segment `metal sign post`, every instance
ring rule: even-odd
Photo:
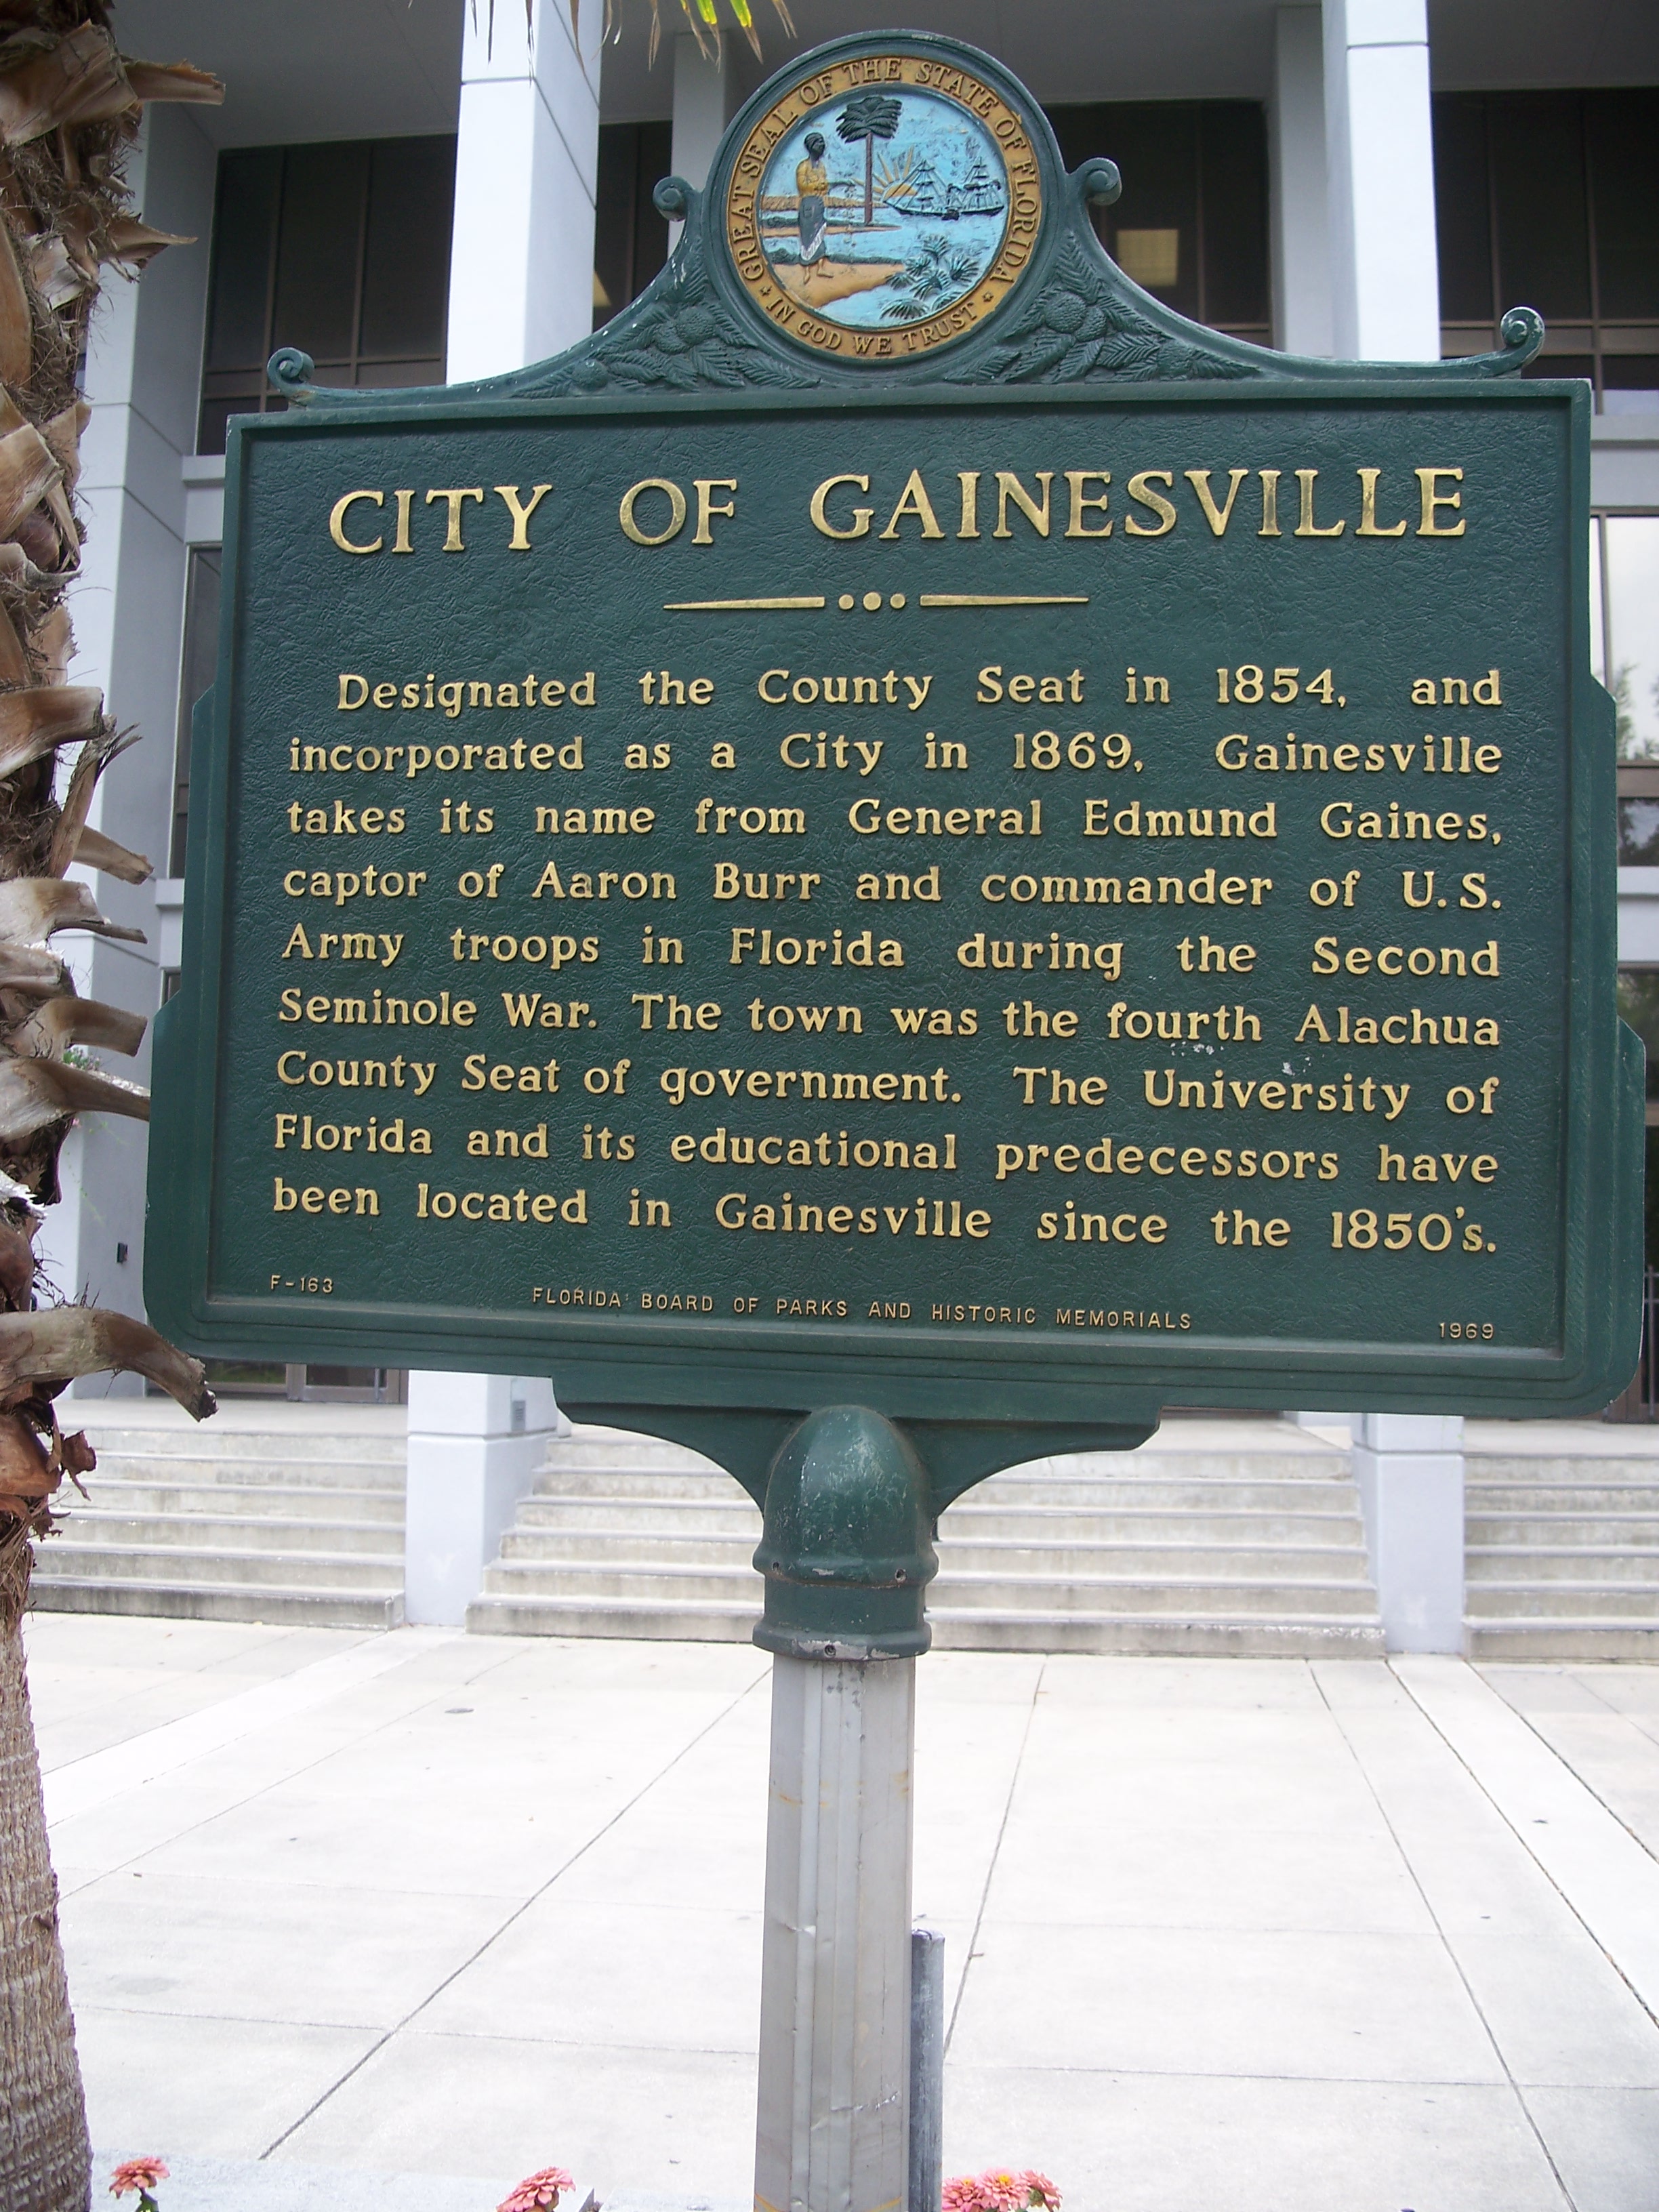
[[[860,1407],[835,1407],[811,1417],[780,1452],[767,1486],[766,1523],[756,1561],[766,1578],[766,1612],[756,1639],[775,1655],[755,2196],[759,2212],[834,2212],[905,2203],[909,2142],[912,1825],[915,1658],[927,1645],[923,1596],[937,1567],[928,1523],[927,1475],[914,1449],[894,1425]]]
[[[1543,343],[1536,314],[1511,310],[1495,356],[1392,366],[1294,360],[1192,325],[1125,278],[1096,235],[1119,178],[1103,156],[1066,175],[1041,109],[999,63],[951,40],[901,33],[839,40],[787,65],[735,118],[702,195],[671,179],[658,202],[684,229],[647,294],[568,355],[496,380],[428,392],[322,391],[294,352],[270,365],[290,409],[231,426],[221,661],[197,724],[181,988],[158,1018],[146,1289],[157,1322],[202,1354],[552,1373],[568,1408],[708,1451],[764,1509],[765,1644],[777,1654],[758,2191],[775,2211],[877,2212],[905,2197],[911,1682],[938,1514],[977,1480],[1033,1455],[1142,1441],[1167,1403],[1516,1414],[1600,1409],[1629,1376],[1638,1342],[1644,1089],[1640,1046],[1614,1016],[1613,707],[1589,673],[1588,386],[1518,377]]]

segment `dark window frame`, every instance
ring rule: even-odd
[[[1493,143],[1493,114],[1506,106],[1517,113],[1524,103],[1559,102],[1563,118],[1570,112],[1579,137],[1587,312],[1552,317],[1547,309],[1545,350],[1528,373],[1536,375],[1584,375],[1594,386],[1597,411],[1604,411],[1607,391],[1649,390],[1648,383],[1627,384],[1620,380],[1618,363],[1651,361],[1656,387],[1659,389],[1659,288],[1648,313],[1614,316],[1604,313],[1602,301],[1602,236],[1598,219],[1597,170],[1594,137],[1598,102],[1627,101],[1645,93],[1654,104],[1654,129],[1659,132],[1659,88],[1583,88],[1550,91],[1437,93],[1433,97],[1438,177],[1447,133],[1478,112],[1486,185],[1486,255],[1490,288],[1490,315],[1474,316],[1450,312],[1461,304],[1445,298],[1446,270],[1442,264],[1442,355],[1451,357],[1500,347],[1499,319],[1509,307],[1540,303],[1504,297],[1504,227]]]
[[[179,713],[175,736],[172,806],[169,836],[169,872],[175,879],[185,873],[191,760],[191,724],[195,705],[212,684],[216,660],[222,569],[222,547],[198,544],[188,547],[181,641]]]
[[[638,297],[665,265],[669,249],[669,226],[654,207],[654,185],[672,173],[672,125],[665,121],[600,125],[594,252],[593,328],[600,328]]]
[[[1057,104],[1045,108],[1068,169],[1096,154],[1121,160],[1126,149],[1115,140],[1151,120],[1191,128],[1194,283],[1188,289],[1179,276],[1170,287],[1143,286],[1155,297],[1190,289],[1190,298],[1168,302],[1190,319],[1222,332],[1269,347],[1273,343],[1271,212],[1267,119],[1265,102],[1231,99]],[[1247,279],[1258,290],[1255,312],[1243,318],[1214,314],[1219,272],[1210,265],[1212,231],[1210,170],[1219,150],[1218,138],[1225,126],[1243,124],[1254,143],[1247,163],[1259,207],[1253,267]],[[1140,228],[1136,222],[1136,175],[1132,159],[1127,167],[1123,198],[1111,209],[1091,209],[1095,228],[1108,252],[1113,252],[1118,229]]]
[[[219,157],[197,449],[203,453],[223,451],[225,422],[230,414],[283,410],[287,402],[267,389],[265,362],[279,343],[296,343],[313,355],[321,384],[392,388],[445,380],[444,319],[447,313],[453,216],[453,173],[456,140],[451,133],[224,150]],[[441,270],[429,343],[384,349],[365,345],[365,300],[368,284],[375,191],[397,159],[441,147],[447,150],[448,183],[439,220],[430,224],[431,267]],[[290,179],[296,167],[325,155],[357,160],[359,174],[340,205],[339,223],[352,231],[352,276],[349,342],[344,347],[307,343],[304,327],[278,331],[283,310],[280,290],[284,216],[289,208]],[[270,210],[252,216],[251,228],[265,228],[259,357],[227,361],[215,356],[222,269],[220,259],[228,194],[257,179],[257,165],[275,163],[276,175]]]

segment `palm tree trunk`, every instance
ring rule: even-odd
[[[13,1547],[23,1552],[22,1583],[27,1588],[27,1535],[13,1522],[0,1543],[0,2048],[6,2055],[6,2076],[0,2100],[0,2203],[7,2212],[60,2212],[88,2204],[90,2185],[90,2152],[64,1961],[58,1931],[58,1888],[48,1851],[40,1768],[32,1726],[19,1609],[4,1596],[18,1589],[17,1562],[4,1556]]]
[[[873,155],[874,136],[872,132],[866,136],[866,162],[864,223],[866,229],[873,225]]]
[[[64,598],[79,569],[82,537],[73,498],[88,410],[76,387],[76,368],[106,264],[136,273],[170,240],[138,219],[121,175],[146,100],[218,100],[223,87],[185,64],[149,65],[120,57],[107,28],[108,0],[12,0],[0,9],[0,1168],[6,1178],[0,1200],[0,2212],[88,2212],[91,2162],[20,1633],[35,1537],[50,1534],[52,1497],[64,1480],[94,1465],[84,1437],[62,1434],[55,1402],[74,1376],[122,1365],[153,1374],[198,1417],[214,1408],[201,1368],[128,1316],[76,1305],[41,1306],[33,1241],[46,1206],[58,1198],[58,1154],[77,1113],[97,1109],[147,1117],[148,1096],[71,1058],[79,1040],[132,1054],[146,1028],[143,1017],[79,999],[71,973],[49,940],[65,927],[142,939],[106,920],[83,883],[66,877],[75,860],[135,884],[150,876],[149,862],[88,826],[98,777],[124,748],[97,690],[66,682],[73,641]]]

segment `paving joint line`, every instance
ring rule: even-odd
[[[459,1632],[431,1634],[416,1629],[412,1649],[391,1649],[394,1632],[385,1632],[167,1721],[53,1768],[42,1778],[49,1826],[84,1814],[270,1727],[309,1713],[458,1640]]]
[[[948,2059],[988,1904],[989,1894],[1012,1812],[1046,1673],[1047,1659],[1041,1655],[1001,1817],[988,1863],[981,1896],[945,2039],[942,2058]]]
[[[1523,1724],[1527,1726],[1544,1749],[1555,1758],[1644,1853],[1659,1863],[1659,1851],[1626,1820],[1586,1775],[1581,1772],[1570,1756],[1546,1737],[1529,1715],[1514,1705],[1503,1690],[1478,1666],[1473,1670]],[[1593,1685],[1585,1685],[1607,1711],[1627,1724],[1636,1735],[1653,1744],[1654,1739],[1632,1722],[1629,1716],[1601,1695]]]
[[[224,1816],[226,1813],[249,1805],[275,1789],[314,1770],[349,1746],[359,1743],[377,1728],[385,1725],[384,1721],[365,1724],[354,1734],[317,1751],[314,1756],[301,1760],[275,1778],[261,1783],[229,1803],[185,1824],[164,1839],[170,1844]],[[161,1844],[151,1841],[133,1852],[89,1875],[84,1882],[76,1883],[76,1894],[101,1881],[131,1868],[137,1860],[149,1856]],[[448,1691],[434,1691],[429,1698],[419,1701],[402,1717],[409,1719],[435,1701],[437,1696],[453,1694]],[[473,1679],[482,1679],[514,1655],[509,1650]],[[449,1642],[465,1642],[465,1638],[459,1634]],[[396,1632],[374,1632],[382,1635]],[[397,1669],[387,1668],[389,1674]]]
[[[1431,1921],[1443,1951],[1483,2030],[1516,2105],[1570,2212],[1578,2212],[1577,2204],[1520,2083],[1516,2081],[1498,2037],[1443,1924],[1376,1786],[1344,1723],[1342,1715],[1331,1705],[1318,1672],[1310,1666],[1316,1686]],[[1389,1667],[1390,1678],[1400,1680]]]
[[[1408,1682],[1396,1672],[1390,1661],[1389,1669],[1416,1709],[1468,1777],[1582,1929],[1652,2025],[1659,2028],[1659,2017],[1556,1876],[1534,1850],[1529,1839],[1498,1801],[1466,1757],[1415,1694]],[[1461,1662],[1510,1713],[1514,1711],[1468,1660]],[[1576,1783],[1579,1780],[1565,1761],[1533,1730],[1534,1738]],[[1609,1813],[1607,1816],[1624,1833],[1622,1823]],[[1578,1783],[1599,1806],[1600,1802],[1583,1784]]]
[[[379,2036],[377,2040],[258,2154],[258,2163],[270,2157],[381,2051],[478,1960],[590,1850],[714,1729],[730,1717],[770,1674],[763,1669],[691,1737],[542,1883],[527,1895],[482,1942],[431,1989],[408,2013]]]

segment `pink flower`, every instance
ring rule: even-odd
[[[109,2192],[118,2197],[132,2193],[146,2195],[160,2182],[169,2179],[169,2170],[159,2155],[140,2156],[122,2163],[113,2170]]]
[[[558,2205],[562,2192],[574,2188],[573,2177],[566,2171],[557,2167],[550,2167],[530,2175],[515,2186],[497,2209],[497,2212],[549,2212]]]
[[[988,2212],[977,2180],[972,2177],[962,2176],[945,2180],[942,2191],[942,2212]]]
[[[1059,2212],[1060,2193],[1050,2179],[1034,2170],[990,2169],[978,2176],[960,2176],[945,2182],[942,2191],[942,2212]]]

